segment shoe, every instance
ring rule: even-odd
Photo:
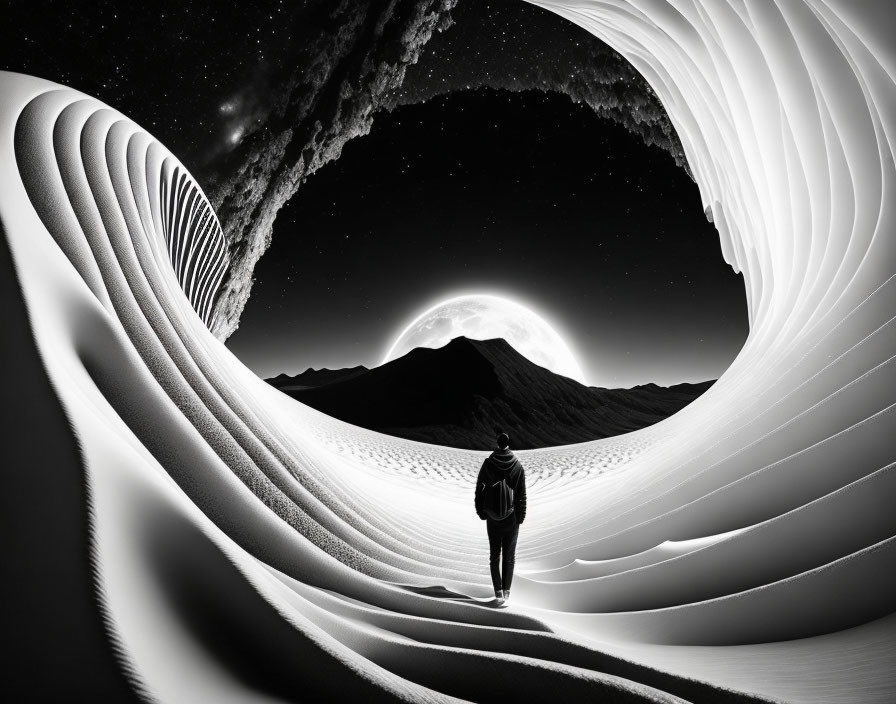
[[[510,596],[510,591],[506,589],[503,593],[503,602],[505,606],[509,600]]]
[[[503,591],[499,590],[495,592],[495,605],[499,607],[504,604],[504,596]]]

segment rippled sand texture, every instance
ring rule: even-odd
[[[47,448],[72,445],[71,458],[28,470],[11,462],[4,471],[47,489],[72,484],[75,512],[22,507],[16,526],[38,549],[56,530],[85,531],[86,583],[54,582],[46,612],[85,613],[84,586],[99,605],[103,646],[140,695],[162,701],[310,700],[345,697],[418,701],[489,700],[735,701],[750,700],[891,702],[896,700],[896,511],[896,364],[894,198],[894,57],[889,4],[837,2],[542,1],[538,3],[589,29],[623,53],[650,82],[670,114],[720,236],[722,254],[744,277],[752,330],[743,351],[718,383],[675,417],[637,433],[587,444],[519,453],[530,476],[529,516],[522,529],[511,609],[491,609],[485,531],[472,510],[473,479],[484,454],[424,445],[353,428],[300,405],[255,378],[207,329],[210,304],[227,264],[226,247],[208,203],[181,164],[138,125],[92,98],[35,78],[0,73],[0,219],[12,258],[4,257],[4,286],[18,285],[7,339],[23,369],[32,357],[44,366],[33,397],[53,388],[33,422],[42,424]],[[88,668],[79,673],[86,692],[106,675]],[[67,422],[50,423],[55,398]],[[63,640],[48,637],[49,654]]]

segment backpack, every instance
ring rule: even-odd
[[[499,521],[506,518],[514,511],[514,490],[507,482],[507,476],[495,482],[491,480],[495,477],[486,477],[483,492],[483,511],[490,519]]]

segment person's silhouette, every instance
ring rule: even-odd
[[[519,529],[526,516],[526,494],[525,473],[522,465],[509,448],[509,436],[502,432],[497,437],[497,449],[482,463],[476,483],[475,498],[475,510],[480,519],[487,521],[487,531],[490,549],[490,568],[497,606],[505,606],[509,599],[515,561],[515,553]]]

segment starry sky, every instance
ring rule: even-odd
[[[276,217],[271,248],[256,267],[253,293],[227,346],[261,377],[323,366],[376,365],[407,322],[426,305],[465,291],[497,292],[527,303],[564,333],[592,385],[611,386],[703,380],[717,377],[735,357],[747,334],[743,282],[721,259],[717,235],[703,214],[696,185],[668,153],[555,91],[521,90],[519,77],[536,66],[562,77],[578,53],[604,51],[589,35],[540,9],[518,3],[463,0],[452,13],[456,25],[436,37],[408,76],[402,105],[377,115],[369,135],[349,141],[338,158],[310,177]],[[276,97],[278,81],[294,53],[295,11],[291,3],[171,3],[168,10],[100,2],[84,5],[8,3],[0,50],[0,66],[71,85],[116,107],[152,132],[201,178],[217,170]],[[545,78],[532,74],[522,83],[537,84]]]
[[[233,135],[243,130],[264,109],[260,104],[276,79],[278,68],[289,55],[295,14],[287,0],[240,3],[239,9],[212,0],[184,2],[124,3],[114,0],[95,0],[89,3],[65,3],[48,0],[3,0],[0,28],[0,69],[31,74],[78,89],[116,108],[152,133],[198,175],[216,155],[233,147]]]
[[[262,374],[295,373],[311,366],[376,365],[407,323],[427,304],[464,292],[497,292],[525,303],[563,331],[593,386],[627,386],[650,381],[666,384],[717,377],[734,358],[746,334],[742,281],[722,261],[713,227],[704,219],[696,186],[666,153],[633,139],[623,127],[598,120],[590,109],[553,93],[479,90],[434,99],[378,117],[370,135],[347,144],[341,157],[310,178],[276,220],[273,245],[256,270],[256,284],[239,328],[227,344]]]

